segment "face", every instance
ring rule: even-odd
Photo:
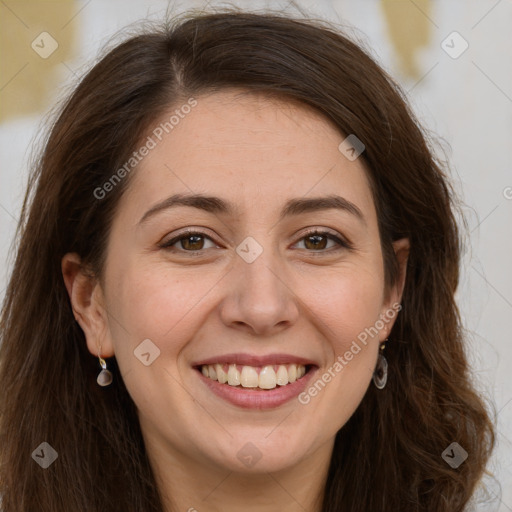
[[[161,139],[136,168],[112,225],[102,283],[95,286],[92,299],[104,308],[99,321],[83,323],[90,352],[97,356],[99,343],[104,357],[115,355],[129,392],[135,402],[146,442],[202,463],[234,471],[276,471],[296,464],[331,446],[333,438],[358,407],[370,383],[376,363],[379,343],[387,337],[397,312],[392,305],[400,301],[401,285],[390,291],[384,290],[384,269],[375,209],[362,160],[349,161],[337,148],[344,138],[327,119],[302,107],[256,95],[232,91],[196,97],[197,104]],[[405,241],[395,243],[397,254],[405,248]]]

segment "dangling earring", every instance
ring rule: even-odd
[[[107,366],[105,360],[98,354],[99,362],[102,369],[100,373],[98,374],[97,381],[98,385],[105,387],[111,384],[113,380],[113,376],[111,372],[107,369]]]
[[[385,342],[388,340],[387,337],[380,347],[380,352],[378,356],[378,360],[373,376],[373,381],[375,386],[379,389],[383,389],[386,385],[387,381],[388,369],[388,364],[386,359],[382,353],[385,347]]]

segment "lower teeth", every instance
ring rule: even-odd
[[[273,388],[269,389],[266,389],[258,387],[245,387],[240,385],[234,386],[233,386],[226,383],[224,384],[226,385],[233,388],[238,388],[246,390],[250,390],[267,391],[272,391],[273,389],[280,388],[287,386],[289,384],[283,385],[277,385]]]

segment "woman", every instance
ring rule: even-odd
[[[226,12],[193,16],[172,26],[134,36],[112,50],[86,75],[60,112],[29,186],[20,225],[18,254],[3,307],[1,361],[1,491],[4,511],[240,511],[464,511],[482,475],[494,442],[494,430],[483,402],[472,386],[454,294],[458,283],[460,241],[449,183],[396,85],[362,49],[327,25],[275,16]]]

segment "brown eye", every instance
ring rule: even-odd
[[[204,242],[204,238],[200,235],[189,235],[180,239],[181,245],[183,249],[188,250],[199,250],[203,248]]]
[[[350,249],[351,247],[349,243],[329,232],[324,232],[316,231],[308,234],[301,239],[299,243],[303,242],[305,249],[311,252],[330,252],[329,249],[331,249],[337,245],[339,249],[344,248]],[[328,247],[328,246],[329,240],[335,244]]]
[[[306,248],[318,250],[325,249],[327,244],[328,239],[326,236],[322,235],[310,235],[304,238]]]
[[[211,247],[217,246],[213,242],[210,237],[200,232],[188,232],[183,234],[182,234],[161,245],[161,248],[182,252],[188,252],[201,251],[210,247],[205,247],[205,243],[209,241],[212,244]],[[180,245],[177,247],[172,247],[178,244]]]

